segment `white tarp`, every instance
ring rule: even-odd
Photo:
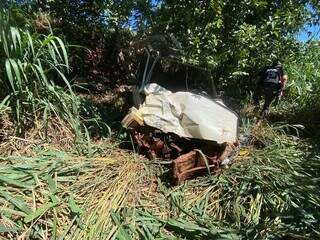
[[[238,128],[238,116],[220,102],[212,100],[202,96],[188,92],[179,92],[173,93],[162,87],[153,83],[145,86],[144,91],[146,95],[145,101],[139,109],[145,123],[145,124],[159,129],[166,133],[171,132],[183,137],[210,140],[220,143],[228,142],[232,143],[237,140]]]

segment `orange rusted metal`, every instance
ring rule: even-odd
[[[134,129],[133,134],[133,139],[138,146],[141,153],[144,153],[148,158],[153,160],[159,158],[172,159],[172,172],[174,183],[176,185],[180,184],[187,179],[190,179],[208,173],[208,166],[211,173],[214,173],[220,168],[221,162],[229,156],[233,152],[234,152],[238,143],[231,144],[220,144],[210,141],[192,140],[180,137],[173,134],[166,134],[156,129],[145,126],[141,126]]]

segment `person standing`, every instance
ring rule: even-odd
[[[253,102],[255,105],[260,107],[260,101],[262,96],[264,99],[264,104],[261,113],[262,117],[266,117],[269,113],[269,108],[272,102],[275,98],[277,103],[279,99],[282,96],[284,87],[287,83],[288,79],[286,72],[285,72],[281,63],[276,63],[270,66],[266,66],[261,72],[260,71],[258,84],[253,96]]]

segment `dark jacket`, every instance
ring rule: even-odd
[[[260,83],[265,84],[281,84],[281,79],[284,74],[284,72],[282,66],[277,65],[275,66],[268,66],[263,69],[260,73]]]

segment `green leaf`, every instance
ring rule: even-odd
[[[33,221],[44,214],[51,209],[57,205],[59,204],[57,203],[47,203],[49,204],[45,204],[38,208],[37,208],[35,212],[33,212],[25,217],[24,220],[25,223],[29,223],[29,222]]]
[[[75,214],[81,214],[83,213],[83,209],[82,209],[77,205],[73,196],[71,194],[69,197],[68,204],[71,211]]]
[[[18,50],[18,44],[20,49],[21,49],[21,37],[19,32],[17,28],[13,27],[10,27],[11,36],[13,41],[14,49],[17,50]]]
[[[17,227],[9,227],[4,225],[0,223],[0,233],[16,233],[21,229]]]
[[[49,175],[48,174],[47,179],[48,185],[52,195],[53,195],[57,192],[57,188],[56,183],[53,178]]]
[[[28,46],[31,50],[32,55],[34,58],[35,54],[35,53],[33,41],[29,32],[26,33],[28,40]]]
[[[4,185],[9,185],[21,188],[31,189],[31,186],[26,185],[25,183],[17,180],[14,180],[10,178],[4,176],[0,176],[0,184],[2,183]]]
[[[30,214],[32,211],[22,198],[16,196],[12,196],[12,195],[6,192],[2,191],[0,191],[0,195],[3,196],[6,200],[12,204],[17,208],[27,214]]]
[[[10,59],[6,59],[5,62],[5,67],[8,79],[10,83],[12,89],[15,94],[16,92],[14,81],[15,83],[14,78],[12,71],[10,61]]]
[[[9,61],[14,71],[15,77],[17,84],[21,90],[22,82],[22,81],[19,68],[17,62],[13,59],[9,59]]]

